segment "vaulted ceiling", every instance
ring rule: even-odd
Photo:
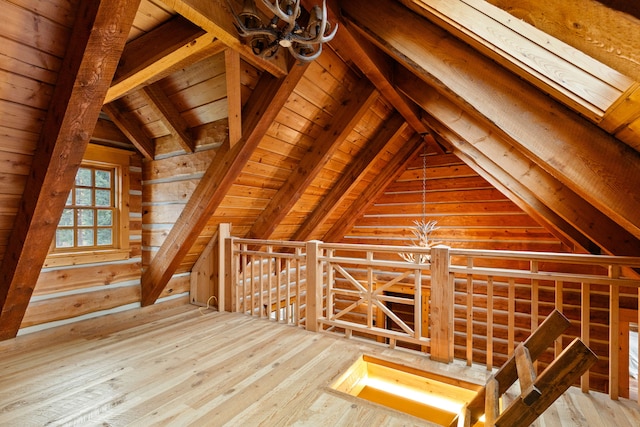
[[[91,137],[138,150],[148,166],[179,150],[199,162],[198,153],[213,145],[214,157],[202,173],[174,225],[143,274],[142,304],[152,304],[186,257],[196,258],[202,247],[198,242],[215,221],[242,216],[234,209],[234,198],[251,199],[255,213],[237,218],[243,235],[259,238],[336,240],[353,225],[353,221],[421,148],[423,139],[433,153],[452,153],[548,229],[581,250],[640,257],[640,25],[638,9],[623,2],[459,0],[329,0],[329,20],[340,28],[317,61],[297,65],[283,49],[270,60],[257,57],[236,33],[226,0],[106,0],[91,2],[67,0],[6,0],[3,7],[6,23],[0,30],[0,108],[2,115],[0,149],[22,156],[22,164],[6,164],[18,190],[3,199],[7,228],[2,267],[1,320],[25,309],[44,259],[85,148]],[[277,155],[287,173],[263,160]],[[308,10],[315,1],[302,0]],[[239,11],[242,2],[231,0]]]

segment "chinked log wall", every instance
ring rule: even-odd
[[[98,257],[91,263],[77,265],[44,267],[37,282],[32,299],[21,325],[21,334],[44,326],[49,327],[74,318],[80,318],[130,308],[140,301],[140,275],[142,262],[141,257],[142,250],[141,243],[142,217],[141,213],[142,175],[141,158],[131,155],[129,170],[129,256],[127,260],[105,262]],[[175,292],[182,293],[188,290],[188,278],[176,281],[169,286],[165,295]]]

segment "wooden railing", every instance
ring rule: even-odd
[[[227,242],[227,272],[226,291],[232,298],[231,310],[303,327],[313,331],[323,330],[370,338],[393,347],[397,344],[416,348],[429,354],[432,359],[450,363],[455,356],[470,363],[483,363],[490,369],[500,366],[513,352],[515,347],[530,335],[551,311],[557,309],[571,320],[571,327],[539,363],[548,364],[576,336],[596,351],[600,361],[582,379],[580,387],[608,392],[613,399],[629,396],[628,376],[624,371],[628,357],[628,338],[623,338],[630,324],[640,323],[637,310],[640,258],[527,252],[463,250],[439,246],[430,250],[412,247],[330,244],[316,241],[296,242],[265,241],[230,238]],[[427,262],[408,262],[401,258],[401,253],[415,253],[414,259],[428,258]]]

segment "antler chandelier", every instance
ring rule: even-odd
[[[287,48],[293,57],[301,61],[312,61],[319,57],[322,51],[322,44],[333,39],[337,30],[337,23],[331,32],[331,26],[327,19],[326,0],[323,0],[322,9],[317,5],[312,8],[305,26],[297,22],[301,14],[300,0],[275,0],[275,4],[268,0],[261,0],[265,7],[274,15],[268,24],[264,25],[257,11],[254,0],[244,0],[242,11],[237,15],[229,0],[226,0],[234,17],[236,27],[240,36],[247,39],[255,55],[268,58],[276,54],[280,47]]]

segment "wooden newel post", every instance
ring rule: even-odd
[[[217,245],[218,261],[218,270],[217,283],[216,285],[218,289],[218,309],[220,312],[232,310],[231,309],[230,295],[231,297],[230,289],[227,288],[227,274],[228,268],[227,263],[231,262],[228,258],[226,251],[226,241],[231,235],[231,226],[228,222],[219,224]]]
[[[223,281],[219,284],[224,288],[224,293],[222,294],[220,310],[221,311],[237,312],[238,308],[236,305],[236,299],[234,290],[237,277],[236,270],[237,266],[233,254],[234,239],[229,236],[224,239],[224,247],[221,252],[221,256],[223,259],[220,263],[224,265],[224,272]]]
[[[306,246],[307,262],[307,288],[306,311],[306,330],[317,332],[319,328],[318,320],[322,317],[323,303],[323,272],[322,263],[320,259],[321,254],[320,241],[315,240],[307,242]]]
[[[436,245],[431,250],[431,311],[430,315],[431,319],[431,359],[441,362],[448,363],[452,362],[454,358],[454,295],[453,276],[449,274],[450,260],[449,251],[449,247],[442,245]]]

